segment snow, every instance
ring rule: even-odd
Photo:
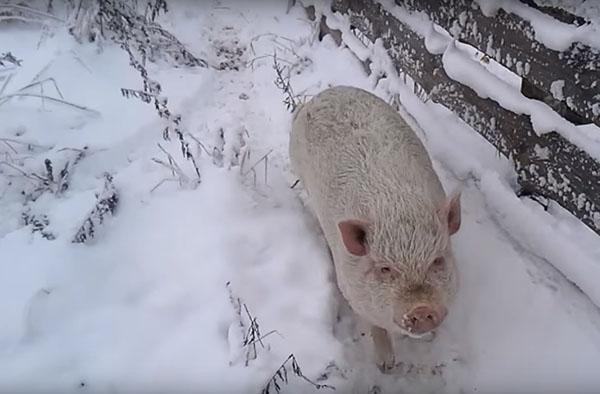
[[[31,188],[31,182],[4,167],[0,176],[0,372],[0,392],[73,392],[85,389],[93,392],[192,391],[258,392],[292,352],[306,377],[336,387],[336,392],[366,392],[377,386],[384,392],[592,391],[600,385],[596,367],[600,361],[600,292],[600,238],[553,203],[547,212],[535,203],[514,196],[515,175],[509,162],[457,117],[438,104],[421,101],[395,73],[380,44],[369,47],[357,40],[374,73],[368,78],[356,56],[348,48],[338,48],[330,37],[316,42],[314,29],[298,6],[285,15],[286,3],[243,4],[235,2],[194,3],[170,2],[170,10],[159,22],[211,65],[227,60],[240,66],[239,70],[169,68],[168,64],[148,64],[150,75],[161,83],[171,108],[182,116],[183,126],[211,152],[213,147],[223,146],[222,168],[197,146],[202,182],[196,187],[180,188],[176,181],[157,184],[171,174],[150,159],[166,159],[157,142],[168,151],[191,178],[194,170],[181,156],[177,140],[166,142],[160,137],[163,125],[151,106],[120,95],[120,87],[137,88],[142,84],[123,51],[114,45],[79,44],[60,28],[37,48],[40,32],[36,28],[0,26],[1,51],[8,50],[24,61],[8,86],[11,92],[28,83],[42,70],[41,78],[54,77],[66,100],[97,110],[100,116],[31,98],[12,100],[0,106],[0,137],[43,145],[31,152],[18,149],[25,170],[43,173],[46,156],[58,164],[70,159],[72,152],[60,149],[88,147],[86,155],[73,170],[70,187],[60,197],[48,192],[28,206],[38,214],[47,214],[55,240],[49,241],[20,221],[24,201],[19,191]],[[347,84],[365,88],[389,100],[394,92],[402,104],[401,112],[423,140],[447,191],[462,189],[462,228],[453,241],[462,283],[457,300],[433,342],[398,339],[396,354],[402,365],[395,375],[382,375],[373,364],[371,345],[364,324],[353,315],[336,290],[329,255],[315,219],[303,205],[300,187],[293,189],[287,153],[291,116],[282,103],[283,94],[275,87],[271,56],[275,50],[283,65],[294,66],[291,82],[295,92],[308,98],[330,85]],[[120,201],[115,215],[103,223],[91,244],[74,244],[70,241],[103,188],[103,172],[112,173]],[[241,300],[257,320],[264,338],[255,359],[247,359],[242,340],[250,322],[242,309],[241,325],[233,297]],[[289,371],[289,382],[281,392],[310,392],[316,389]],[[235,164],[235,151],[251,152],[243,168]],[[463,61],[453,49],[445,49],[445,62]],[[241,54],[226,59],[218,47],[243,50]],[[484,85],[476,71],[470,83]],[[269,151],[268,161],[257,161]]]
[[[583,134],[580,128],[567,121],[554,111],[546,104],[541,101],[527,98],[514,88],[486,70],[482,65],[467,58],[455,45],[451,44],[446,49],[443,56],[444,69],[450,78],[474,89],[481,98],[491,98],[503,107],[516,113],[529,115],[535,132],[539,135],[550,132],[555,131],[598,160],[600,160],[600,140],[597,132]],[[557,87],[552,93],[558,93]]]
[[[564,51],[569,49],[573,43],[579,42],[600,50],[600,26],[598,23],[597,15],[584,15],[585,19],[593,18],[593,22],[578,26],[571,24],[561,22],[543,12],[529,6],[516,0],[477,0],[483,14],[489,17],[493,17],[499,9],[512,13],[529,22],[534,31],[535,39],[543,44],[548,48],[557,51]]]
[[[543,0],[539,5],[557,7],[575,15],[585,18],[587,21],[596,22],[600,22],[600,5],[597,1],[593,0]]]
[[[448,46],[450,41],[452,41],[452,37],[446,32],[440,32],[441,29],[436,29],[436,25],[430,22],[430,30],[426,33],[424,42],[427,50],[429,52],[436,55],[443,54]]]
[[[440,27],[432,23],[424,12],[410,13],[401,7],[388,0],[380,1],[387,11],[424,37],[427,50],[433,54],[443,54],[443,61],[444,69],[450,78],[470,87],[482,98],[489,98],[495,101],[504,108],[519,114],[526,114],[530,116],[534,131],[539,135],[550,132],[556,132],[594,158],[600,159],[600,128],[594,125],[584,127],[575,125],[564,119],[543,102],[525,97],[520,93],[520,79],[513,73],[490,59],[487,65],[475,59],[482,54],[477,49],[452,39],[450,35]],[[562,94],[562,84],[556,80],[553,85],[552,93],[556,95]],[[501,3],[493,2],[486,3],[489,11]]]
[[[553,82],[552,83],[550,89],[551,92],[554,98],[558,100],[564,100],[564,95],[563,91],[564,85],[565,84],[564,80],[557,80]]]

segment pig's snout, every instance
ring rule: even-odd
[[[409,332],[416,335],[424,334],[438,327],[446,316],[447,311],[444,307],[437,310],[429,306],[422,305],[414,308],[403,316],[400,326]]]

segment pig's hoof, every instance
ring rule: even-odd
[[[378,366],[381,372],[385,374],[391,374],[395,367],[395,357],[391,356],[390,358],[384,361],[378,363]]]

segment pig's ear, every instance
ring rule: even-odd
[[[461,210],[460,201],[461,193],[457,192],[445,201],[443,205],[439,210],[440,216],[441,214],[442,221],[447,223],[449,234],[452,235],[456,233],[459,229],[461,224]]]
[[[368,252],[368,247],[366,241],[366,223],[359,220],[347,220],[337,223],[342,237],[343,244],[349,253],[356,256],[365,256]]]

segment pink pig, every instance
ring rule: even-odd
[[[338,86],[323,91],[297,110],[294,117],[289,150],[293,172],[300,178],[309,196],[309,204],[317,217],[332,253],[338,286],[354,311],[371,324],[377,362],[384,371],[393,367],[395,360],[390,332],[417,337],[432,331],[442,323],[458,287],[457,274],[449,237],[460,229],[460,193],[447,198],[426,150],[414,132],[388,103],[368,92],[354,87]]]

